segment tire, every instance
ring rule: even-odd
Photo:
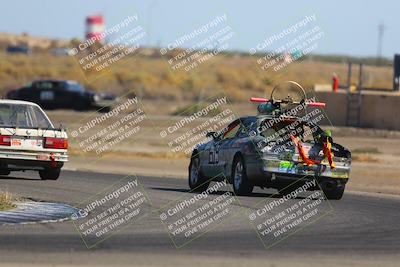
[[[99,113],[107,113],[111,111],[112,110],[111,107],[107,106],[105,107],[103,107],[99,109],[98,110]]]
[[[188,181],[190,189],[194,191],[195,192],[203,192],[208,189],[210,182],[206,182],[206,180],[202,174],[201,175],[200,166],[200,160],[199,156],[194,156],[196,157],[192,157],[190,162],[189,169]]]
[[[50,169],[40,170],[39,173],[41,179],[44,180],[57,180],[59,178],[61,170],[60,168],[55,168],[57,169]]]
[[[243,158],[240,156],[234,158],[233,164],[232,175],[233,188],[236,195],[241,196],[247,196],[251,194],[253,190],[254,186],[248,179],[247,175],[246,168]]]
[[[324,190],[324,193],[327,199],[330,200],[340,200],[343,196],[345,188],[345,186],[339,186],[334,189],[326,190]]]
[[[7,170],[1,170],[0,173],[1,176],[6,176],[10,174],[11,172]]]
[[[284,187],[283,187],[278,190],[280,195],[285,196],[291,193],[297,189],[298,188],[291,185],[288,186]]]
[[[84,100],[80,99],[76,101],[73,105],[73,109],[76,111],[83,111],[87,109],[87,104]]]

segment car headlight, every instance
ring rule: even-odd
[[[100,96],[97,94],[95,94],[93,98],[95,102],[97,102],[101,100]]]

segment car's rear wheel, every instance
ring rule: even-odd
[[[327,199],[334,200],[338,200],[342,198],[344,193],[345,187],[346,186],[339,186],[333,189],[324,189],[324,193]]]
[[[192,157],[190,162],[189,169],[189,178],[188,180],[190,189],[196,192],[202,192],[208,189],[210,182],[205,179],[201,173],[200,168],[200,158],[197,156],[193,157]]]
[[[53,169],[49,169],[41,170],[40,169],[39,174],[42,180],[57,180],[59,178],[61,170],[60,168],[57,168]]]
[[[232,174],[233,180],[233,188],[236,195],[243,196],[247,196],[251,194],[253,190],[254,186],[248,179],[246,171],[246,167],[244,161],[242,157],[239,156],[235,158],[233,165],[233,170]]]

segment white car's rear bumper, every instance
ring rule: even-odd
[[[38,161],[42,162],[45,161],[52,162],[50,161],[63,162],[67,162],[68,160],[68,156],[66,152],[48,151],[29,151],[9,150],[0,150],[0,162],[2,158],[3,159],[12,159],[19,160]]]

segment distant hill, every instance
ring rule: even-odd
[[[4,49],[8,46],[23,46],[34,50],[38,49],[39,50],[45,50],[56,47],[67,47],[71,41],[65,40],[61,40],[51,39],[43,37],[37,37],[31,36],[27,34],[23,34],[19,35],[7,33],[0,33],[0,48]]]
[[[93,79],[89,79],[84,74],[76,58],[69,56],[55,56],[48,52],[52,47],[67,47],[74,41],[76,45],[77,40],[70,41],[0,33],[0,46],[15,45],[25,45],[35,51],[30,55],[19,54],[15,55],[7,54],[4,49],[0,50],[0,94],[4,94],[8,90],[19,87],[36,79],[64,79],[75,80],[96,91],[109,91],[122,95],[132,91],[144,98],[185,99],[194,100],[214,95],[216,91],[226,91],[231,99],[237,101],[246,101],[251,96],[264,96],[274,85],[287,80],[295,80],[308,89],[313,88],[315,84],[331,84],[333,72],[339,75],[341,85],[347,83],[347,60],[369,64],[364,69],[363,84],[367,87],[392,88],[393,71],[390,60],[386,60],[382,66],[373,66],[374,60],[366,58],[354,58],[343,56],[328,56],[310,55],[292,63],[277,72],[271,69],[262,70],[257,62],[261,55],[251,56],[245,53],[233,52],[223,52],[200,64],[188,72],[183,69],[174,70],[168,61],[182,50],[172,51],[162,57],[158,49],[152,48],[141,48],[134,54],[110,66],[105,73]],[[357,84],[358,80],[357,66],[355,64],[351,83]]]

